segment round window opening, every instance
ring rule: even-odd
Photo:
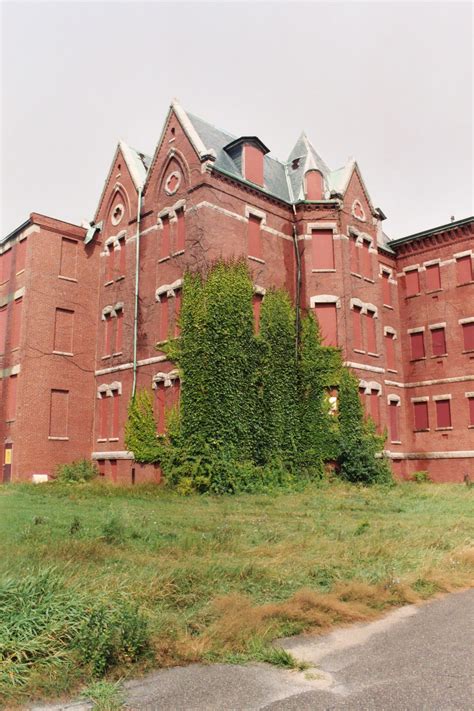
[[[361,221],[365,221],[366,219],[365,213],[361,204],[359,200],[356,199],[353,204],[352,207],[352,213],[355,218]]]
[[[118,225],[121,221],[124,215],[125,209],[124,211],[124,206],[121,204],[117,204],[114,209],[112,213],[111,220],[113,225]]]
[[[167,195],[172,195],[176,193],[181,183],[181,173],[178,171],[173,171],[167,178],[165,184],[165,191]]]

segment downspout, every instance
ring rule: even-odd
[[[134,312],[133,335],[133,374],[132,395],[132,399],[135,397],[137,381],[137,352],[138,330],[139,296],[139,281],[140,259],[140,224],[142,201],[142,187],[138,187],[137,225],[135,261],[135,276],[134,299]]]
[[[299,351],[301,332],[301,317],[300,313],[301,307],[301,257],[299,249],[297,227],[296,222],[297,216],[294,202],[292,206],[294,215],[293,234],[293,241],[296,263],[296,276],[295,311],[295,322],[296,336],[295,347],[297,360],[299,357]]]

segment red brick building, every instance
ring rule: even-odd
[[[366,407],[381,429],[388,428],[386,451],[398,476],[406,477],[416,470],[426,470],[437,481],[461,481],[466,472],[474,479],[474,217],[390,241],[382,230],[383,212],[373,205],[355,160],[332,172],[302,134],[285,163],[271,157],[265,145],[255,136],[234,137],[187,113],[174,101],[152,159],[119,142],[92,224],[85,228],[35,214],[0,242],[0,443],[4,481],[26,479],[39,474],[52,474],[59,463],[91,455],[106,478],[126,482],[159,478],[158,470],[137,465],[123,443],[127,405],[135,387],[153,387],[158,430],[163,431],[166,409],[179,399],[179,374],[159,345],[177,335],[183,273],[189,268],[204,267],[220,257],[246,257],[255,285],[254,306],[256,321],[267,288],[284,287],[303,308],[315,310],[326,343],[341,346],[345,361],[358,377]]]

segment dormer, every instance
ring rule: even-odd
[[[224,147],[224,149],[232,159],[242,173],[243,178],[260,186],[264,186],[264,156],[270,151],[257,136],[243,136],[233,141]]]
[[[324,181],[322,173],[318,170],[312,169],[305,172],[305,199],[309,201],[319,201],[324,199]]]

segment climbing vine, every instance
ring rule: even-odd
[[[149,390],[143,389],[136,392],[135,397],[131,399],[128,409],[128,415],[125,430],[125,443],[127,448],[133,452],[136,460],[143,463],[150,463],[155,462],[159,459],[161,452],[160,444],[156,434],[157,427],[153,411],[153,403],[152,394]]]

